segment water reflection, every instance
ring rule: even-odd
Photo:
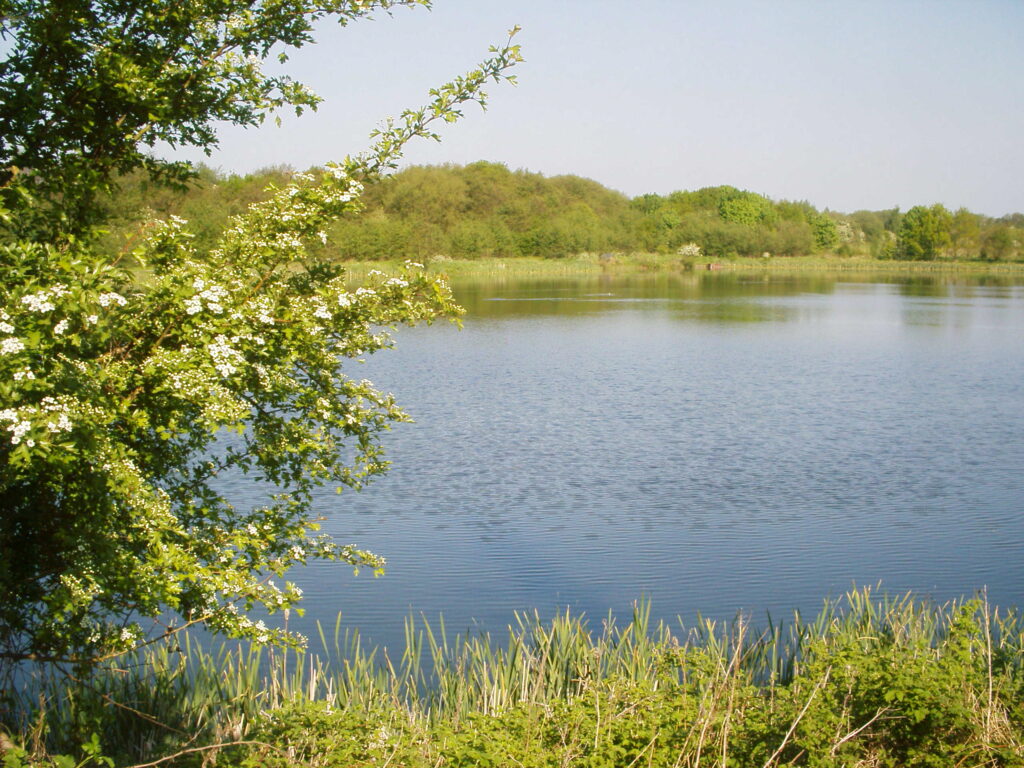
[[[358,372],[396,394],[418,423],[399,426],[386,442],[394,470],[362,494],[325,495],[317,502],[335,536],[385,554],[391,563],[384,579],[351,578],[347,570],[321,563],[294,574],[307,593],[305,629],[317,618],[332,622],[339,610],[373,640],[397,643],[406,614],[445,615],[451,628],[503,628],[515,610],[573,607],[597,618],[646,594],[661,617],[730,617],[740,608],[758,616],[815,610],[823,596],[881,580],[892,590],[913,589],[945,600],[987,586],[994,603],[1019,603],[1024,587],[1024,540],[1019,535],[1024,492],[1024,296],[1021,284],[911,277],[872,282],[866,275],[687,274],[455,282],[456,297],[469,309],[462,332],[444,325],[399,332],[398,349],[372,357]]]

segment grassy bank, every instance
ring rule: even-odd
[[[608,273],[708,270],[739,271],[752,270],[808,272],[813,271],[912,274],[1024,275],[1024,263],[969,261],[911,261],[885,260],[861,257],[816,256],[738,258],[721,260],[701,259],[686,259],[675,255],[631,253],[604,258],[596,254],[582,254],[558,259],[526,258],[465,260],[444,258],[427,262],[431,271],[444,272],[453,278],[506,276],[510,277],[559,276],[567,277]],[[401,262],[346,262],[348,272],[358,279],[375,269],[385,271],[397,269]]]
[[[406,648],[400,655],[362,648],[357,634],[326,641],[345,662],[328,665],[324,655],[222,649],[212,654],[192,644],[150,650],[82,685],[55,676],[41,680],[19,705],[23,718],[12,735],[29,753],[8,752],[6,767],[58,752],[74,752],[91,739],[118,765],[140,765],[174,753],[179,757],[162,765],[291,766],[874,766],[1024,766],[1024,623],[1018,613],[994,610],[981,599],[938,606],[908,598],[879,599],[865,589],[828,604],[814,620],[755,628],[742,619],[725,626],[708,622],[686,631],[651,625],[642,605],[623,626],[609,619],[597,630],[568,613],[550,622],[525,616],[500,643],[487,636],[450,639],[426,626],[408,625]]]

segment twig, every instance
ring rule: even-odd
[[[863,731],[873,724],[877,720],[886,712],[890,710],[887,706],[878,710],[872,718],[859,727],[851,731],[834,743],[830,750],[830,756],[835,756],[837,749],[843,744],[859,735]]]
[[[234,746],[249,745],[260,746],[284,753],[285,750],[263,742],[250,740],[239,740],[241,741],[226,742],[210,745],[185,749],[173,754],[163,757],[151,762],[138,764],[131,766],[126,768],[149,768],[175,759],[184,755]]]
[[[765,764],[763,768],[769,768],[779,757],[795,731],[799,723],[808,710],[815,697],[828,681],[833,667],[829,666],[823,678],[818,682],[801,711],[790,727],[782,742]]]

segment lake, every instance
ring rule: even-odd
[[[503,630],[520,610],[584,612],[596,626],[610,610],[626,619],[636,599],[650,599],[655,617],[692,623],[700,616],[729,620],[742,611],[757,623],[819,610],[823,599],[864,584],[946,600],[985,588],[992,603],[1021,606],[1024,575],[1024,284],[1012,280],[810,274],[691,273],[558,279],[462,281],[453,286],[467,313],[462,331],[447,325],[401,330],[395,350],[380,353],[351,371],[394,393],[417,423],[397,426],[385,439],[393,470],[361,493],[325,491],[317,509],[329,516],[325,531],[388,557],[387,575],[378,579],[334,564],[314,564],[292,574],[305,591],[306,617],[290,625],[315,634],[314,621],[358,628],[369,641],[400,647],[405,616],[445,617],[448,631]],[[241,483],[231,493],[244,504],[245,488]]]

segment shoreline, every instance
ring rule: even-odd
[[[708,258],[686,259],[674,255],[630,253],[613,255],[610,259],[591,253],[556,259],[529,257],[478,259],[435,258],[424,262],[429,272],[446,273],[453,278],[507,276],[554,276],[565,277],[593,275],[668,272],[742,272],[746,271],[789,272],[861,272],[865,273],[1000,276],[1024,276],[1024,262],[938,261],[914,261],[882,260],[865,257],[833,257],[813,256],[791,257],[742,257],[718,260]],[[400,268],[403,262],[397,261],[355,261],[341,262],[352,277],[363,277],[371,270],[392,270]]]

